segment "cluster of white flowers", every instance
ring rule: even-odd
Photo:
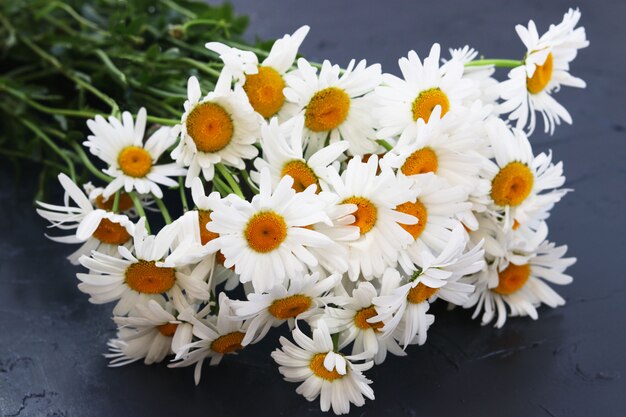
[[[83,245],[69,258],[89,271],[77,274],[80,289],[95,303],[116,303],[113,310],[118,336],[109,342],[112,367],[142,360],[148,364],[171,358],[170,367],[195,366],[195,379],[198,384],[205,358],[214,366],[227,354],[234,353],[268,336],[271,328],[287,324],[294,342],[283,336],[272,356],[287,381],[301,383],[296,390],[311,402],[319,397],[321,409],[341,414],[375,396],[363,372],[384,361],[388,352],[403,357],[409,344],[424,344],[435,317],[427,312],[439,297],[452,305],[474,309],[474,315],[501,328],[508,316],[529,316],[536,320],[540,303],[554,308],[565,302],[548,284],[564,285],[573,280],[563,272],[576,260],[564,257],[567,248],[547,241],[549,211],[567,192],[561,163],[553,163],[551,153],[534,154],[527,136],[535,127],[535,112],[542,114],[547,132],[571,117],[553,96],[562,85],[583,87],[585,83],[567,72],[577,50],[588,45],[583,28],[575,28],[581,13],[572,9],[540,38],[532,21],[516,29],[527,50],[524,60],[476,60],[477,53],[468,47],[451,51],[450,59],[442,59],[438,43],[423,60],[413,51],[398,61],[403,78],[381,72],[381,65],[351,61],[344,69],[325,60],[320,66],[296,55],[309,27],[303,27],[277,41],[261,63],[255,53],[216,43],[206,44],[224,63],[214,90],[203,95],[196,77],[188,79],[188,96],[179,125],[155,129],[145,142],[146,112],[89,120],[90,135],[84,145],[107,165],[98,178],[108,182],[101,189],[85,183],[84,191],[65,174],[58,177],[66,192],[63,206],[39,202],[39,213],[57,228],[71,233],[53,240]],[[172,221],[160,186],[176,189],[182,206],[181,215]],[[496,66],[512,67],[507,81],[499,82],[492,77]],[[151,235],[149,224],[160,210],[166,225]],[[507,112],[515,128],[500,117]]]

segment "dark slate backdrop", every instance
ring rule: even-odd
[[[561,126],[552,138],[539,132],[531,138],[537,152],[552,149],[557,160],[563,160],[568,180],[566,185],[577,190],[557,206],[549,222],[552,240],[567,244],[578,262],[571,270],[575,283],[561,290],[568,304],[556,310],[540,309],[540,320],[513,319],[501,331],[470,321],[467,311],[441,312],[424,348],[410,347],[408,358],[392,358],[369,373],[377,399],[354,411],[352,415],[395,416],[626,416],[626,318],[624,258],[626,235],[624,216],[626,167],[625,71],[626,2],[584,0],[579,2],[591,44],[573,64],[573,73],[588,81],[587,90],[565,89],[557,96],[574,117],[574,126]],[[31,201],[36,185],[37,166],[26,166],[27,175],[16,184],[14,172],[4,162],[0,179],[0,416],[320,416],[318,403],[309,403],[294,392],[296,385],[284,382],[268,356],[278,343],[273,337],[235,357],[227,357],[219,368],[205,368],[203,382],[195,388],[191,369],[170,370],[163,366],[132,365],[121,369],[109,369],[102,355],[107,339],[114,335],[109,306],[93,306],[76,288],[75,269],[64,260],[70,248],[44,239],[44,222],[35,215]],[[470,44],[489,57],[515,58],[524,52],[513,27],[533,17],[542,31],[552,22],[558,22],[574,0],[492,1],[315,0],[236,0],[237,12],[251,15],[249,37],[276,38],[306,23],[313,28],[301,51],[312,60],[329,59],[344,66],[351,57],[381,62],[386,70],[397,73],[396,59],[413,48],[423,55],[436,40],[445,48]]]

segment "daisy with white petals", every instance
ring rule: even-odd
[[[230,83],[234,80],[237,87],[242,87],[246,94],[250,103],[256,112],[267,119],[279,114],[285,104],[285,97],[283,91],[286,85],[283,77],[292,67],[299,48],[309,30],[309,26],[302,26],[291,35],[287,34],[275,42],[265,60],[259,66],[257,57],[253,52],[240,50],[217,42],[211,42],[204,45],[209,49],[219,54],[224,63],[224,67],[218,80],[216,89],[222,88],[222,85],[230,87]]]
[[[315,193],[315,186],[311,186],[301,193],[296,193],[293,187],[293,179],[289,176],[283,177],[276,187],[272,187],[269,169],[263,169],[260,174],[260,193],[252,198],[251,202],[234,198],[230,202],[230,206],[222,206],[211,214],[212,221],[207,226],[209,231],[220,235],[209,243],[209,247],[215,250],[220,249],[225,258],[224,265],[228,268],[234,266],[236,273],[240,275],[240,282],[245,283],[251,281],[256,292],[263,292],[282,282],[287,277],[292,277],[304,270],[305,266],[314,267],[318,265],[318,261],[306,247],[329,247],[333,241],[325,235],[307,228],[311,224],[330,221],[324,211],[325,202]]]
[[[372,92],[381,82],[381,68],[379,64],[367,66],[365,59],[355,65],[355,60],[351,61],[343,73],[338,65],[333,65],[328,61],[324,61],[319,73],[306,59],[300,58],[298,62],[298,70],[286,75],[287,88],[283,91],[288,101],[294,104],[293,111],[304,116],[304,136],[308,147],[307,151],[311,153],[324,147],[328,138],[331,144],[342,139],[350,142],[350,151],[353,155],[374,152],[378,149],[375,139],[375,124],[371,106]]]
[[[541,114],[544,122],[545,132],[553,133],[556,125],[559,125],[561,120],[571,124],[572,120],[567,110],[553,98],[553,94],[559,90],[561,86],[584,88],[587,84],[581,79],[569,74],[569,65],[575,58],[579,49],[589,46],[584,27],[575,28],[581,16],[578,10],[570,9],[564,16],[562,22],[557,25],[551,25],[549,30],[540,37],[534,22],[530,20],[527,27],[518,24],[515,29],[526,48],[526,55],[522,65],[509,71],[509,80],[500,83],[500,95],[504,101],[498,109],[500,113],[510,113],[508,118],[516,122],[516,127],[523,130],[526,126],[531,134],[536,124],[536,111]]]
[[[360,157],[353,157],[340,177],[336,171],[330,171],[329,183],[342,204],[353,204],[358,208],[351,214],[356,219],[352,225],[360,229],[360,238],[354,241],[340,242],[349,249],[348,261],[349,265],[348,273],[351,280],[356,281],[361,273],[368,280],[382,275],[386,267],[395,265],[398,258],[398,251],[404,248],[413,241],[411,234],[403,229],[401,225],[413,225],[417,223],[417,218],[409,214],[403,213],[396,209],[399,205],[415,199],[415,194],[405,182],[401,182],[390,169],[382,169],[381,173],[377,174],[379,167],[377,155],[373,155],[365,162],[361,162]]]
[[[491,184],[490,196],[491,202],[491,208],[503,221],[505,229],[527,224],[533,221],[544,220],[549,216],[550,209],[570,190],[557,188],[563,185],[565,181],[562,163],[553,164],[551,154],[542,153],[534,157],[528,138],[521,130],[511,129],[500,119],[492,119],[485,123],[496,162],[488,161],[484,167],[484,176]]]
[[[165,303],[162,298],[149,301],[147,305],[137,304],[135,314],[127,317],[116,316],[112,319],[119,327],[117,337],[108,342],[110,353],[104,356],[112,360],[109,366],[113,367],[122,366],[143,359],[145,364],[159,363],[169,354],[176,352],[180,347],[191,342],[192,334],[192,324],[179,322],[175,316],[176,312],[170,303]]]
[[[547,284],[566,285],[572,283],[572,277],[564,273],[567,268],[576,262],[576,258],[564,258],[568,246],[558,246],[545,240],[532,252],[522,253],[522,259],[518,248],[514,254],[509,243],[514,241],[511,237],[512,231],[509,236],[503,237],[500,243],[505,255],[501,257],[494,257],[491,253],[487,255],[489,266],[483,271],[467,278],[463,281],[476,286],[476,290],[465,304],[466,308],[474,307],[473,319],[477,317],[482,313],[482,325],[488,324],[496,318],[495,327],[501,328],[505,323],[507,316],[528,316],[536,320],[538,316],[537,309],[542,303],[553,308],[564,305],[566,301]],[[536,232],[545,236],[546,232],[540,231]]]
[[[263,150],[262,158],[256,158],[254,162],[255,167],[259,171],[265,167],[269,168],[274,185],[282,178],[287,175],[291,176],[294,180],[293,188],[299,193],[312,184],[316,185],[318,191],[328,189],[326,182],[329,166],[335,162],[349,147],[349,143],[345,141],[335,142],[317,151],[306,158],[304,157],[303,142],[304,118],[297,117],[280,126],[274,117],[270,122],[262,127],[262,133],[261,146]],[[253,178],[259,174],[253,173]]]
[[[245,169],[244,159],[253,159],[258,153],[258,149],[254,145],[259,136],[260,121],[258,116],[251,107],[245,94],[241,91],[233,91],[228,88],[216,89],[202,98],[198,79],[192,76],[188,81],[188,99],[184,104],[185,111],[182,116],[180,125],[176,128],[180,133],[180,140],[176,148],[172,151],[171,156],[181,166],[189,167],[186,178],[185,186],[190,188],[192,180],[202,174],[208,182],[213,179],[216,164],[222,163],[238,169]]]
[[[125,214],[117,214],[109,210],[95,207],[89,199],[75,183],[66,175],[62,173],[57,176],[65,191],[64,200],[64,205],[54,205],[37,201],[38,208],[37,213],[52,224],[48,227],[64,230],[71,230],[76,232],[66,236],[46,236],[56,242],[73,244],[82,243],[82,246],[67,258],[74,264],[78,264],[79,257],[88,255],[94,250],[112,256],[118,256],[118,245],[124,245],[127,249],[132,246],[132,236],[134,232],[134,225]],[[77,205],[70,205],[70,199]]]
[[[458,113],[467,105],[466,101],[477,95],[477,84],[472,80],[463,76],[464,70],[463,63],[453,59],[440,67],[440,46],[436,42],[431,48],[429,56],[422,61],[414,51],[409,52],[408,57],[404,57],[399,60],[399,64],[404,80],[390,74],[383,74],[383,84],[375,90],[380,105],[377,112],[379,116],[380,127],[378,131],[378,138],[385,139],[399,135],[402,138],[415,135],[416,128],[415,124],[418,120],[429,121],[436,106],[441,107],[441,111],[433,117],[442,117],[449,112]]]
[[[298,327],[291,332],[296,344],[283,337],[280,338],[281,348],[272,352],[272,358],[280,365],[279,370],[287,382],[302,382],[295,391],[302,395],[309,401],[314,401],[319,395],[321,411],[327,411],[332,409],[335,414],[347,414],[350,410],[351,403],[359,407],[364,404],[365,398],[374,399],[374,393],[370,386],[371,381],[362,374],[373,366],[373,361],[358,362],[369,358],[367,354],[348,356],[335,352],[327,326],[323,320],[318,322],[318,327],[314,329],[312,338],[305,335]]]
[[[113,116],[109,117],[108,121],[101,116],[97,116],[92,120],[88,120],[87,124],[92,133],[84,144],[96,156],[106,162],[109,166],[104,172],[114,178],[104,189],[103,197],[107,198],[122,188],[127,192],[134,190],[142,194],[152,193],[156,198],[162,198],[163,194],[158,184],[169,187],[176,186],[177,182],[169,177],[185,175],[186,171],[173,163],[158,165],[157,163],[162,154],[176,141],[176,134],[168,127],[162,127],[158,129],[144,142],[144,138],[147,115],[145,108],[141,108],[134,123],[130,112],[123,112],[121,121]]]
[[[183,297],[183,290],[190,299],[209,300],[209,285],[204,281],[205,276],[176,267],[180,266],[184,267],[188,265],[178,265],[167,257],[172,249],[172,245],[178,233],[178,224],[174,223],[163,227],[156,236],[148,235],[145,226],[145,218],[142,217],[135,227],[133,238],[134,246],[132,252],[123,246],[118,247],[122,260],[93,250],[89,257],[83,255],[78,261],[91,272],[87,273],[78,273],[77,277],[81,282],[78,286],[79,290],[90,295],[90,302],[100,304],[119,300],[113,311],[115,315],[122,315],[131,311],[139,304],[145,304],[151,299],[159,298],[164,293],[175,300]]]
[[[231,300],[230,304],[235,314],[232,319],[250,321],[244,344],[256,339],[260,339],[264,337],[272,326],[276,327],[287,321],[292,329],[296,319],[306,319],[321,312],[320,308],[333,299],[328,296],[330,290],[336,286],[342,276],[336,274],[322,278],[318,271],[311,274],[297,275],[273,287],[265,293],[252,293],[247,295],[248,301]]]
[[[382,321],[384,325],[381,330],[388,336],[392,335],[398,339],[404,347],[412,343],[422,344],[426,342],[428,328],[434,321],[434,316],[427,313],[431,303],[440,298],[457,305],[463,305],[474,290],[473,286],[459,281],[463,276],[474,273],[482,269],[484,265],[483,252],[480,244],[476,246],[468,252],[464,253],[468,237],[461,224],[454,228],[447,245],[441,254],[435,258],[427,251],[422,252],[422,258],[419,262],[417,271],[410,277],[401,277],[398,271],[391,269],[386,270],[383,280],[390,280],[389,286],[399,285],[390,295],[382,295],[372,300],[378,314],[370,321]],[[401,280],[409,281],[401,286]]]

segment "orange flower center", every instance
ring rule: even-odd
[[[445,93],[439,88],[433,88],[422,91],[413,102],[412,109],[413,120],[416,121],[421,118],[426,122],[428,122],[432,112],[437,105],[441,106],[441,117],[443,117],[449,110],[450,103]]]
[[[260,66],[257,74],[247,74],[245,83],[243,87],[254,110],[260,114],[265,118],[269,118],[276,114],[283,106],[285,99],[283,92],[285,86],[285,82],[279,73],[273,68]]]
[[[257,252],[264,253],[270,252],[277,248],[285,239],[287,235],[287,226],[283,217],[272,211],[264,211],[256,214],[250,219],[245,229],[244,234],[250,248]]]
[[[96,197],[95,202],[96,207],[108,211],[112,211],[114,203],[114,196],[109,197],[106,201],[101,194]],[[119,200],[118,209],[119,212],[124,212],[128,210],[133,207],[133,203],[129,195],[125,192],[121,192]]]
[[[491,197],[496,204],[500,206],[516,206],[522,203],[528,196],[532,190],[534,179],[533,175],[530,169],[527,165],[520,162],[511,162],[499,171],[492,181]]]
[[[548,84],[551,79],[553,71],[553,57],[551,53],[549,53],[543,65],[537,65],[533,76],[529,78],[527,76],[527,90],[532,94],[537,94],[544,90]]]
[[[418,222],[414,225],[410,225],[400,224],[401,227],[413,236],[415,241],[421,235],[425,228],[427,224],[428,215],[426,207],[418,200],[415,202],[407,202],[397,206],[395,210],[403,213],[411,215],[417,218]]]
[[[234,352],[243,349],[241,343],[245,335],[245,334],[241,332],[235,331],[219,337],[212,342],[210,348],[214,351],[218,353],[223,354]]]
[[[118,163],[123,173],[131,177],[140,178],[144,177],[151,171],[152,165],[152,158],[149,152],[140,147],[134,146],[128,146],[121,151],[118,157]]]
[[[436,173],[438,168],[438,159],[434,150],[429,147],[425,147],[414,152],[408,156],[401,168],[402,173],[408,176],[413,175],[417,175],[431,172]]]
[[[326,356],[326,353],[317,353],[313,358],[310,363],[310,368],[316,376],[326,380],[331,381],[344,377],[335,370],[329,371],[324,367],[324,360]]]
[[[288,175],[292,177],[294,180],[292,187],[296,192],[302,192],[310,185],[314,184],[318,185],[318,192],[319,190],[319,184],[317,175],[314,172],[304,161],[294,160],[285,164],[281,172],[281,177]]]
[[[377,332],[384,326],[383,322],[379,321],[372,323],[368,322],[367,320],[377,315],[377,311],[376,311],[374,306],[370,306],[362,309],[357,312],[354,318],[354,322],[356,326],[360,329],[365,330],[372,328]]]
[[[157,326],[157,328],[161,334],[167,337],[172,337],[175,333],[178,326],[178,324],[176,323],[168,323],[161,325]]]
[[[420,282],[415,287],[411,288],[407,296],[408,301],[414,304],[418,304],[422,302],[426,301],[438,291],[438,289],[429,287],[425,285]]]
[[[523,287],[529,278],[531,270],[529,264],[520,265],[510,264],[507,268],[498,273],[499,281],[498,286],[491,290],[502,295],[509,295],[514,293]]]
[[[206,227],[207,223],[211,221],[210,215],[212,211],[208,210],[198,210],[199,224],[201,241],[202,245],[206,245],[209,242],[219,237],[220,234],[209,231]]]
[[[344,199],[341,204],[354,204],[357,206],[357,210],[352,215],[356,218],[352,226],[356,226],[359,227],[361,236],[367,233],[375,226],[377,219],[377,208],[371,201],[363,197],[355,197],[357,196]]]
[[[209,153],[220,151],[230,143],[234,133],[234,126],[230,115],[223,107],[215,103],[208,102],[197,105],[189,114],[186,121],[187,132],[194,142],[199,151]]]
[[[306,311],[310,308],[312,301],[310,297],[301,294],[297,294],[285,298],[276,300],[269,306],[268,310],[275,318],[283,320],[293,318]]]
[[[127,242],[131,237],[125,227],[118,223],[112,222],[110,219],[102,218],[97,228],[93,233],[93,237],[106,244],[121,245]]]
[[[148,261],[141,260],[128,266],[125,273],[125,282],[130,288],[140,293],[149,294],[158,294],[163,293],[172,288],[176,280],[174,268],[162,267],[157,267],[154,261]]]
[[[305,124],[307,128],[315,132],[319,132],[328,131],[334,129],[344,122],[348,115],[350,107],[350,99],[347,93],[343,90],[336,87],[330,87],[317,92],[311,99],[306,108],[305,115]]]

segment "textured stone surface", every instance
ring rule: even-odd
[[[549,223],[552,240],[570,245],[570,253],[580,261],[571,269],[575,283],[560,290],[569,303],[558,310],[540,309],[540,320],[513,319],[501,331],[472,322],[467,311],[440,312],[425,347],[411,347],[407,358],[390,358],[385,364],[369,372],[377,398],[351,414],[369,416],[626,416],[626,334],[624,330],[626,283],[621,255],[626,251],[624,208],[626,201],[626,120],[624,110],[626,95],[624,46],[626,2],[579,0],[591,47],[582,51],[573,66],[573,73],[588,81],[588,90],[565,89],[557,96],[574,117],[574,126],[561,126],[551,138],[539,132],[531,138],[536,150],[553,149],[555,158],[564,161],[569,186],[577,190],[557,206]],[[31,203],[37,167],[28,167],[33,174],[16,183],[10,167],[2,168],[0,188],[0,415],[5,416],[290,416],[319,416],[318,403],[308,403],[294,392],[296,385],[283,382],[268,353],[278,344],[273,336],[239,355],[226,358],[219,367],[204,370],[202,383],[195,388],[191,369],[168,370],[165,366],[132,365],[121,369],[108,369],[102,354],[115,329],[109,319],[111,306],[92,306],[76,288],[75,269],[64,260],[70,248],[45,240],[44,222],[35,215]],[[302,52],[313,60],[328,58],[344,66],[352,56],[382,63],[387,71],[397,72],[396,60],[411,48],[424,55],[432,42],[439,41],[445,49],[469,43],[487,56],[509,58],[523,53],[515,34],[514,25],[533,17],[542,31],[575,3],[565,0],[543,1],[423,1],[371,0],[351,1],[235,0],[237,12],[251,15],[250,36],[277,37],[306,23],[313,27]]]

